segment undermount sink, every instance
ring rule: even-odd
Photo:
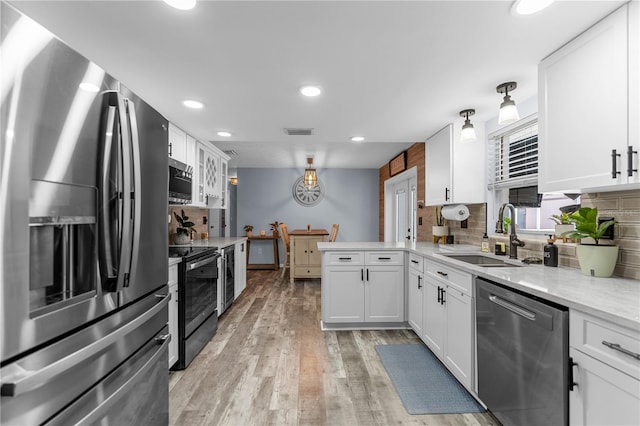
[[[475,254],[441,254],[444,256],[448,257],[452,259],[459,260],[467,263],[484,267],[519,267],[524,265],[514,261],[510,262],[495,258],[487,256]]]

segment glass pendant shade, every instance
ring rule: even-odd
[[[466,122],[462,127],[461,137],[461,141],[464,142],[472,142],[476,140],[476,133],[474,127],[470,122]]]
[[[310,168],[306,169],[304,173],[303,183],[304,183],[305,188],[310,189],[314,188],[316,187],[318,183],[316,170],[310,167]]]
[[[512,123],[518,121],[520,117],[516,106],[514,100],[513,102],[507,94],[504,101],[501,105],[499,113],[499,124],[503,125]]]

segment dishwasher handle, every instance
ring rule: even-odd
[[[525,318],[532,321],[536,321],[536,315],[535,313],[525,309],[512,303],[493,294],[489,294],[489,300],[494,303],[514,313],[515,314]]]

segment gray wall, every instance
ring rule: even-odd
[[[340,228],[337,241],[378,241],[378,187],[379,173],[378,169],[318,169],[318,177],[325,186],[325,197],[318,205],[311,207],[303,207],[294,200],[292,194],[292,185],[303,173],[304,169],[241,168],[238,171],[237,200],[237,235],[245,235],[243,227],[248,224],[254,226],[254,234],[259,234],[261,228],[270,233],[269,223],[276,221],[287,223],[290,230],[304,228],[309,224],[314,228],[323,228],[329,231],[333,223],[340,223]],[[251,263],[272,263],[272,249],[265,241],[252,244]],[[280,248],[281,264],[283,252]]]

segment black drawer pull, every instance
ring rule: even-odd
[[[621,154],[618,154],[616,149],[613,149],[611,153],[612,164],[611,175],[612,179],[617,179],[617,175],[621,173],[617,170],[617,157],[621,157]]]
[[[447,277],[448,275],[448,274],[441,271],[437,271],[437,275],[438,274],[442,276]]]
[[[628,165],[627,170],[627,174],[629,177],[633,176],[633,173],[638,171],[638,169],[634,169],[633,166],[633,154],[637,154],[638,152],[639,151],[634,151],[632,146],[630,145],[628,146],[627,155],[627,161]]]
[[[621,347],[619,344],[609,343],[611,342],[602,341],[602,344],[612,349],[634,358],[638,360],[640,360],[640,354],[636,353],[633,352]]]
[[[391,257],[378,257],[378,260],[391,260]]]
[[[415,260],[412,259],[411,262],[415,264],[419,264],[419,262]]]
[[[342,261],[348,260],[352,260],[352,258],[350,257],[339,257],[339,260]]]

